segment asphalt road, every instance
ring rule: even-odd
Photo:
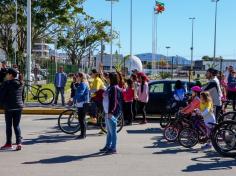
[[[113,176],[179,176],[191,175],[202,176],[210,175],[219,176],[233,176],[236,172],[236,160],[231,158],[222,158],[213,150],[206,152],[201,151],[199,145],[192,149],[186,149],[173,143],[168,143],[162,139],[162,132],[158,123],[153,122],[145,125],[134,124],[133,126],[125,127],[118,137],[118,154],[114,155],[103,155],[97,151],[104,146],[105,140],[105,136],[97,136],[99,130],[89,127],[87,139],[83,140],[76,140],[75,136],[64,134],[57,129],[57,116],[23,116],[21,126],[24,139],[24,146],[23,150],[18,152],[12,151],[4,152],[0,152],[0,176],[7,176],[11,175],[20,176]],[[0,144],[4,144],[5,140],[5,127],[3,115],[0,115]]]

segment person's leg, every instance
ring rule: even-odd
[[[132,104],[133,120],[137,119],[136,118],[137,114],[137,102],[135,99]]]
[[[145,110],[146,103],[142,102],[140,102],[140,107],[142,111],[143,121],[141,122],[146,123],[146,108]]]
[[[57,87],[55,87],[55,99],[54,104],[57,104],[59,92],[59,88]]]
[[[128,110],[127,108],[128,120],[128,124],[131,125],[133,121],[133,117],[132,106],[132,102],[129,102],[127,105]]]
[[[105,117],[106,128],[107,132],[106,143],[105,147],[109,149],[110,148],[112,143],[111,138],[111,132],[110,128],[111,129],[110,124],[107,113]]]
[[[84,138],[86,137],[86,127],[85,116],[86,116],[84,108],[78,108],[78,112],[79,120],[81,131],[81,137]]]
[[[218,119],[220,115],[221,109],[222,111],[222,106],[215,106],[214,109],[214,113],[216,120],[217,123],[218,121]]]
[[[12,111],[5,111],[5,115],[6,129],[6,144],[11,145],[12,143]]]
[[[62,105],[63,106],[65,106],[65,102],[64,91],[64,87],[60,88],[61,95]]]
[[[116,151],[117,137],[117,129],[116,131],[117,123],[117,118],[113,116],[111,117],[113,118],[109,118],[110,127],[111,133],[111,139],[112,143],[111,146],[111,150]]]
[[[16,110],[18,111],[13,111],[13,125],[15,133],[16,139],[16,143],[17,145],[22,143],[22,140],[20,127],[20,123],[22,111],[20,110]]]
[[[125,124],[128,123],[128,117],[127,108],[127,104],[125,101],[123,104],[123,115],[125,123]]]

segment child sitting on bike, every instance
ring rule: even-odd
[[[207,132],[207,136],[209,139],[210,135],[212,127],[212,124],[216,123],[216,119],[213,110],[213,105],[212,98],[210,96],[209,92],[201,92],[200,97],[200,109],[198,109],[196,110],[196,114],[202,116],[204,120],[204,122]],[[203,146],[202,147],[203,150],[210,149],[212,147],[211,142],[212,141],[208,140],[206,144]]]
[[[200,87],[199,86],[195,86],[191,88],[192,93],[191,102],[191,103],[187,105],[187,106],[180,110],[180,114],[181,113],[185,115],[190,115],[195,109],[199,109],[200,107],[200,92],[202,91]]]

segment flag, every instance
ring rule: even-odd
[[[161,2],[157,1],[156,0],[155,13],[157,14],[161,13],[165,11],[165,4]]]

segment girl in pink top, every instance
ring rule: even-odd
[[[133,119],[132,105],[134,98],[134,88],[133,81],[130,79],[128,79],[127,82],[127,88],[123,89],[123,94],[124,102],[123,109],[124,117],[126,125],[132,125]]]
[[[192,92],[192,100],[190,104],[181,110],[181,113],[188,115],[192,113],[195,109],[199,109],[200,107],[200,97],[199,99],[200,95],[201,89],[199,86],[195,86],[191,88]]]
[[[142,111],[143,119],[141,123],[141,124],[145,124],[147,123],[146,116],[146,111],[145,109],[149,99],[149,89],[146,75],[141,75],[140,78],[140,83],[137,94],[138,94],[138,98],[139,104],[141,106],[139,106]]]

